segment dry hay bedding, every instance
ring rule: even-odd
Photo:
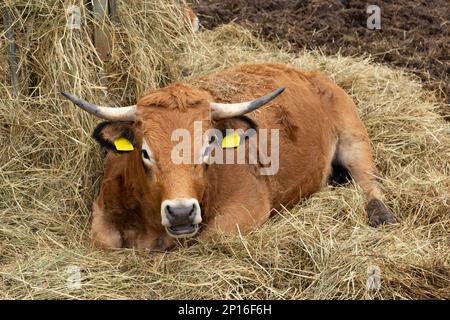
[[[50,5],[41,3],[40,16],[25,2],[16,6],[15,17],[19,19],[18,28],[24,32],[18,40],[21,65],[22,96],[16,100],[6,98],[12,90],[4,83],[1,88],[2,102],[0,108],[1,136],[0,187],[0,298],[161,298],[165,299],[246,298],[300,299],[317,298],[450,298],[450,225],[448,195],[450,189],[449,170],[449,125],[435,111],[438,106],[421,85],[403,72],[374,64],[362,58],[328,57],[315,52],[301,52],[297,55],[284,53],[256,39],[248,32],[238,26],[226,26],[194,36],[181,27],[171,18],[176,8],[166,5],[172,1],[120,3],[123,15],[139,14],[139,19],[127,19],[115,28],[113,61],[106,66],[110,75],[105,84],[114,97],[126,103],[133,101],[145,87],[153,88],[171,81],[201,75],[241,63],[270,61],[287,63],[308,70],[319,69],[328,74],[354,98],[372,139],[374,155],[387,196],[387,203],[401,221],[400,225],[383,229],[368,227],[362,194],[353,184],[337,188],[329,187],[300,203],[290,211],[285,210],[248,236],[225,237],[166,253],[149,253],[130,250],[107,252],[95,250],[89,246],[90,209],[102,175],[102,154],[89,135],[97,120],[73,108],[58,95],[58,89],[63,87],[98,103],[105,102],[98,76],[102,66],[95,55],[88,32],[92,22],[84,10],[83,15],[87,22],[80,35],[66,31],[59,0]],[[82,269],[82,288],[75,290],[67,288],[67,267],[75,265]],[[367,291],[367,270],[374,266],[381,270],[381,288],[377,291]],[[5,42],[2,34],[1,55],[5,54]],[[43,20],[52,20],[52,30]]]

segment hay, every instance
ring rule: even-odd
[[[450,298],[450,203],[449,126],[435,111],[438,106],[425,90],[408,75],[361,58],[327,57],[315,52],[301,52],[296,56],[281,52],[254,38],[244,30],[235,26],[226,26],[194,36],[174,18],[179,10],[173,1],[119,2],[122,24],[109,26],[114,32],[115,46],[112,63],[102,64],[97,57],[90,38],[90,29],[94,22],[85,8],[82,13],[86,23],[80,35],[65,31],[64,1],[15,1],[16,35],[21,64],[21,96],[18,100],[9,99],[11,91],[6,81],[1,86],[0,124],[2,152],[0,156],[0,298],[78,298],[97,299],[136,298],[140,299],[271,298],[277,299]],[[290,211],[286,210],[247,237],[227,237],[166,253],[148,253],[129,250],[106,252],[94,250],[89,246],[90,207],[97,192],[102,170],[102,154],[89,137],[96,120],[71,107],[58,96],[57,91],[63,87],[98,103],[114,100],[130,103],[147,88],[153,88],[181,78],[205,74],[234,64],[261,61],[285,62],[305,69],[320,69],[327,73],[355,99],[372,138],[374,154],[387,195],[387,203],[401,221],[400,225],[386,229],[373,229],[367,226],[363,196],[355,186],[328,188],[303,201]],[[82,274],[82,289],[68,289],[68,266],[79,266]],[[379,290],[367,290],[368,269],[375,267],[381,270],[381,286]],[[2,33],[0,55],[5,55],[5,41]],[[106,82],[98,76],[103,71],[109,75]],[[112,96],[103,96],[105,87]]]

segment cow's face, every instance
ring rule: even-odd
[[[201,206],[207,182],[208,157],[210,146],[213,142],[209,133],[215,124],[211,119],[208,97],[204,93],[181,86],[177,86],[159,90],[144,97],[138,102],[135,122],[108,122],[99,125],[93,136],[105,146],[110,146],[110,150],[114,152],[126,152],[115,149],[114,141],[124,138],[134,146],[133,157],[129,159],[138,162],[140,169],[136,170],[137,178],[146,185],[146,194],[141,194],[140,197],[148,197],[146,203],[152,202],[159,207],[160,215],[151,223],[159,223],[166,228],[167,233],[174,237],[192,237],[198,232],[202,217]]]
[[[140,143],[142,163],[146,173],[146,180],[150,191],[159,193],[160,205],[161,223],[172,237],[189,237],[196,234],[202,219],[201,205],[207,182],[207,161],[209,148],[205,133],[211,126],[208,101],[201,96],[191,92],[184,92],[180,87],[180,91],[171,95],[161,91],[139,100],[135,128],[136,133],[140,138]],[[183,96],[183,101],[179,101],[179,95]]]
[[[118,153],[129,153],[129,172],[134,175],[138,185],[143,185],[144,193],[139,186],[136,197],[145,199],[139,202],[159,207],[158,218],[151,223],[159,223],[166,228],[167,233],[174,237],[191,237],[197,233],[202,219],[201,205],[207,184],[207,171],[210,153],[218,144],[216,132],[227,127],[226,122],[244,118],[244,114],[252,111],[267,103],[283,92],[284,88],[278,89],[270,94],[254,100],[235,104],[223,104],[211,102],[213,98],[205,91],[188,87],[181,84],[177,84],[152,92],[139,100],[137,105],[123,108],[100,107],[66,93],[62,94],[83,109],[97,116],[112,121],[101,123],[94,131],[93,137],[110,151]]]

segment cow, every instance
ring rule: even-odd
[[[168,250],[185,238],[184,242],[210,239],[218,234],[245,234],[261,225],[273,214],[284,207],[290,208],[304,198],[318,191],[329,183],[330,177],[344,169],[365,194],[369,224],[374,227],[396,223],[396,219],[383,202],[383,194],[378,181],[371,153],[371,145],[366,128],[360,119],[354,102],[342,89],[321,72],[306,72],[286,65],[265,63],[235,66],[216,73],[173,84],[144,94],[135,105],[126,107],[104,107],[95,105],[66,92],[61,92],[65,97],[84,110],[105,120],[95,128],[93,136],[107,151],[104,175],[98,197],[93,205],[92,242],[100,248],[132,248],[156,250]],[[209,132],[254,128],[258,139],[261,129],[278,130],[279,168],[274,174],[261,174],[262,163],[210,163],[211,147],[221,144]],[[192,163],[174,163],[173,152],[177,142],[171,134],[181,129],[193,134],[195,125],[200,122],[204,142],[201,149],[193,150]],[[245,136],[239,144],[230,149],[235,151],[248,145],[251,138]],[[115,144],[120,140],[126,144],[119,149]]]

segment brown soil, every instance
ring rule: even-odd
[[[200,0],[192,5],[198,14],[203,27],[210,29],[222,24],[234,22],[250,27],[254,32],[266,39],[277,42],[281,46],[290,50],[296,50],[300,48],[319,49],[328,54],[340,52],[345,55],[353,55],[370,54],[375,61],[386,63],[414,73],[424,81],[426,87],[437,91],[438,95],[448,103],[450,102],[450,87],[449,83],[450,63],[449,54],[450,50],[450,2],[446,0],[412,1],[403,0],[397,1],[369,1],[381,7],[381,30],[370,30],[365,26],[368,16],[366,12],[367,2],[359,0],[230,0]],[[441,110],[449,117],[448,110]]]

